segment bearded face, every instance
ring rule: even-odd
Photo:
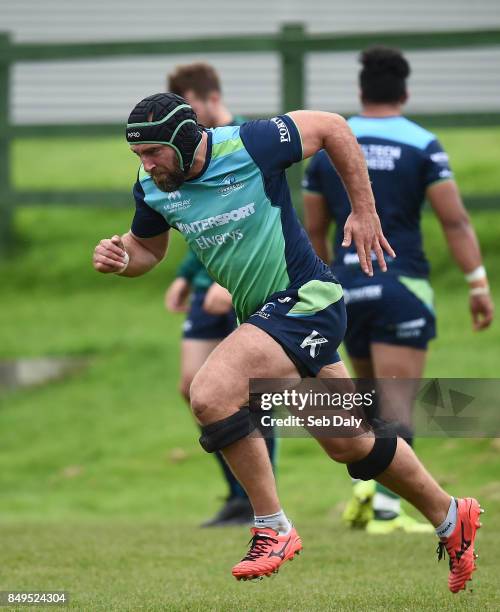
[[[138,145],[131,145],[132,151],[141,159],[144,169],[152,178],[156,186],[163,192],[170,192],[177,191],[185,181],[186,177],[181,168],[176,152],[172,147],[160,144],[142,144]]]
[[[176,191],[181,187],[185,180],[185,176],[180,167],[177,159],[174,159],[178,167],[168,170],[159,166],[154,168],[150,173],[155,184],[162,192],[171,192]]]

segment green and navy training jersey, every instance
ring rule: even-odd
[[[187,252],[176,272],[176,278],[183,278],[187,280],[193,291],[201,291],[206,292],[213,283],[214,282],[200,261],[191,248],[188,247]]]
[[[423,251],[420,220],[426,190],[432,183],[451,178],[452,174],[448,164],[448,158],[434,134],[401,116],[378,118],[354,116],[348,122],[365,155],[377,209],[384,233],[397,255],[396,260],[386,257],[389,269],[424,278],[429,272],[429,266]],[[306,172],[304,187],[306,191],[320,194],[325,197],[329,212],[336,225],[334,240],[334,270],[340,266],[351,265],[353,270],[358,271],[359,266],[354,243],[350,248],[342,248],[343,228],[351,209],[347,194],[340,178],[325,151],[321,151],[313,157]]]
[[[136,209],[131,231],[138,237],[152,237],[173,228],[182,233],[189,245],[214,279],[232,294],[234,306],[240,321],[244,321],[263,304],[271,293],[301,286],[312,279],[334,280],[332,273],[315,254],[293,208],[284,169],[303,158],[300,135],[292,119],[285,115],[268,120],[251,121],[239,126],[220,127],[207,130],[207,151],[205,163],[199,175],[185,182],[177,192],[165,193],[158,189],[149,175],[141,168],[134,190]]]
[[[212,285],[213,281],[204,267],[192,250],[188,248],[187,252],[177,271],[176,276],[185,278],[189,283],[193,291],[206,291]],[[247,120],[236,114],[227,125],[242,125]]]

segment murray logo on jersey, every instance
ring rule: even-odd
[[[163,205],[163,209],[167,212],[172,212],[181,210],[185,210],[191,206],[191,199],[181,199],[182,195],[180,191],[174,191],[166,193],[167,203]]]
[[[173,191],[166,193],[166,196],[169,201],[175,200],[181,198],[181,192],[177,190],[175,191]]]

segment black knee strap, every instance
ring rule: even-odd
[[[412,429],[405,425],[398,423],[395,428],[398,436],[406,441],[409,445],[409,446],[413,447],[413,438],[414,434]]]
[[[245,406],[232,415],[226,418],[211,424],[201,427],[202,434],[199,441],[203,449],[207,452],[212,453],[223,449],[233,443],[249,435],[254,430],[256,426],[250,416],[250,410]]]
[[[376,437],[374,445],[369,454],[364,458],[356,462],[347,465],[348,471],[351,477],[363,480],[370,480],[375,478],[381,473],[386,470],[392,461],[396,451],[397,441],[397,437]]]

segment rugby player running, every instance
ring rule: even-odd
[[[236,317],[229,292],[213,281],[193,250],[189,249],[178,270],[176,278],[167,289],[165,296],[165,307],[174,312],[188,312],[183,328],[183,335],[181,343],[181,369],[180,392],[190,404],[189,390],[194,377],[209,355],[218,344],[236,328]],[[207,128],[228,125],[241,125],[245,119],[231,114],[224,102],[219,77],[213,66],[205,63],[195,63],[180,66],[168,77],[167,90],[183,97],[196,113],[198,122]],[[215,516],[203,523],[202,527],[211,527],[253,523],[253,509],[246,493],[229,468],[220,451],[216,451],[214,455],[222,470],[229,492],[225,502]],[[266,443],[273,468],[275,461],[275,439],[272,432],[266,432]],[[227,184],[221,187],[226,198],[235,187],[231,182],[232,174],[224,178]],[[172,201],[182,206],[182,199],[177,198]]]
[[[489,327],[493,316],[493,305],[477,239],[448,164],[448,157],[433,134],[402,116],[402,109],[408,98],[406,82],[411,68],[399,49],[373,47],[360,54],[362,68],[359,75],[361,115],[350,118],[348,122],[365,155],[378,212],[384,233],[398,254],[396,260],[386,256],[388,270],[385,274],[376,270],[370,279],[361,273],[356,253],[352,246],[343,245],[342,230],[350,212],[349,197],[325,150],[318,152],[310,162],[304,180],[305,225],[316,253],[326,262],[330,262],[329,227],[335,222],[333,272],[343,286],[347,312],[347,328],[344,342],[357,377],[364,379],[418,379],[423,376],[428,343],[436,335],[433,293],[428,281],[429,266],[423,250],[420,219],[425,199],[429,201],[440,222],[451,253],[469,284],[469,305],[474,328],[480,330]],[[409,533],[423,533],[433,529],[429,523],[420,523],[402,511],[399,497],[375,481],[359,481],[354,484],[353,496],[342,517],[352,527],[365,527],[369,534],[387,534],[397,530]],[[399,423],[399,435],[412,444],[411,416],[417,385],[399,385],[385,395],[388,404],[396,400],[397,406],[379,405],[379,416]]]
[[[255,428],[247,405],[250,378],[296,378],[306,374],[348,380],[348,373],[337,352],[345,331],[346,319],[342,290],[328,266],[317,257],[293,210],[284,169],[325,148],[343,180],[353,208],[344,226],[344,246],[349,246],[354,239],[362,271],[372,276],[372,250],[382,270],[386,269],[383,252],[395,256],[381,229],[362,151],[345,120],[337,114],[312,111],[296,111],[267,120],[206,130],[198,126],[193,109],[175,94],[155,94],[139,102],[132,111],[126,130],[128,143],[142,163],[134,189],[136,209],[130,232],[101,240],[94,250],[93,265],[98,272],[133,277],[146,273],[164,258],[171,226],[180,231],[216,281],[230,292],[241,325],[216,347],[194,378],[190,391],[191,408],[202,429],[200,443],[207,452],[220,450],[249,497],[256,515],[250,548],[246,556],[231,570],[236,579],[250,579],[270,575],[302,549],[301,539],[280,504],[264,438],[250,435]],[[464,588],[475,567],[474,542],[481,509],[475,498],[455,499],[442,489],[417,459],[410,446],[401,438],[369,435],[347,438],[325,438],[317,439],[331,459],[346,464],[351,477],[377,480],[418,508],[437,530],[441,557],[445,548],[450,558],[449,589],[456,592]],[[220,197],[221,180],[231,171],[236,181],[244,186],[228,197]],[[168,192],[179,190],[187,206],[169,210]],[[313,350],[316,342],[322,350]]]

